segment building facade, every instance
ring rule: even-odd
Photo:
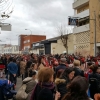
[[[20,51],[27,51],[27,52],[32,49],[32,43],[43,40],[47,39],[46,38],[46,36],[44,35],[21,35],[20,34],[19,38],[18,42],[19,40],[19,45]]]
[[[63,44],[60,36],[57,37],[48,39],[34,43],[33,44],[33,48],[32,52],[36,54],[61,54],[66,52],[66,49]],[[74,40],[74,34],[68,34],[68,38],[67,42],[68,48],[68,52],[69,54],[73,54],[74,52],[74,43],[73,38]]]
[[[0,44],[0,54],[3,54],[4,52],[4,50],[5,44]]]
[[[17,45],[5,45],[5,47],[3,47],[3,54],[19,54],[19,46]]]
[[[86,56],[89,55],[95,55],[94,51],[95,52],[94,44],[95,38],[94,39],[95,35],[94,36],[95,32],[95,27],[96,29],[96,53],[99,52],[100,52],[100,42],[99,44],[100,40],[99,41],[100,34],[99,36],[100,28],[100,1],[98,0],[74,0],[73,6],[74,12],[74,16],[72,17],[78,17],[79,21],[78,22],[78,26],[74,27],[73,31],[74,35],[74,53],[76,52]],[[93,19],[95,19],[94,14],[94,10],[95,12],[97,21],[96,19],[96,25],[94,24],[95,20]]]

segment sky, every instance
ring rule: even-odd
[[[32,31],[32,34],[37,35],[46,35],[48,39],[56,36],[58,35],[57,30],[57,26],[58,26],[63,23],[67,25],[68,21],[68,16],[73,16],[74,12],[74,9],[73,11],[72,6],[73,0],[13,0],[14,10],[13,8],[13,13],[12,13],[10,18],[4,21],[4,22],[9,23],[12,25],[12,30],[8,32],[2,31],[0,35],[0,39],[2,42],[0,44],[5,44],[10,43],[10,39],[11,40],[11,44],[16,45],[18,44],[18,35],[23,34],[27,34],[27,35],[31,34],[30,30]],[[70,28],[72,27],[68,26],[69,29],[72,29]],[[26,29],[30,29],[28,30],[24,30]]]

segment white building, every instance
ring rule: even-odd
[[[5,44],[0,44],[0,54],[3,54],[4,52],[4,50],[3,50],[5,46]]]
[[[8,45],[4,47],[3,50],[5,52],[2,52],[6,54],[7,53],[15,54],[19,54],[19,46],[17,45]]]

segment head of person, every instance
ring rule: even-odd
[[[13,57],[10,57],[9,60],[11,63],[13,61]]]
[[[26,66],[26,68],[30,68],[30,67],[32,63],[31,61],[27,61]]]
[[[31,70],[29,72],[29,77],[33,77],[31,78],[36,79],[36,72]]]
[[[22,59],[21,57],[21,61],[24,61],[23,57]]]
[[[40,56],[38,59],[38,64],[40,64],[44,62],[43,56]]]
[[[58,70],[56,77],[56,78],[60,78],[62,74],[64,71],[65,70],[62,69]]]
[[[80,76],[76,76],[78,77],[75,77],[67,87],[69,92],[67,93],[63,99],[64,100],[76,100],[74,99],[79,100],[89,100],[88,95],[87,97],[87,92],[89,85],[88,80],[85,78]]]
[[[66,64],[66,58],[61,58],[60,60],[60,64]]]
[[[14,58],[13,57],[13,62],[16,63],[16,59]]]
[[[34,54],[32,52],[30,56],[31,56],[32,59],[34,56]]]
[[[49,83],[53,82],[53,78],[54,72],[51,68],[45,67],[41,69],[38,71],[38,81],[42,83],[48,83],[51,82]]]
[[[100,73],[100,67],[98,67],[97,72],[99,75]]]
[[[89,68],[92,64],[92,62],[88,62],[87,65]]]
[[[99,67],[95,65],[91,65],[90,69],[91,69],[93,73],[96,73],[98,68]]]
[[[73,68],[71,67],[67,68],[66,68],[63,73],[61,77],[66,77],[70,80],[72,80],[74,77],[75,72]]]
[[[78,60],[74,60],[74,67],[79,67],[80,65],[80,61]]]
[[[37,64],[36,63],[32,63],[31,66],[32,71],[33,70],[37,70]]]

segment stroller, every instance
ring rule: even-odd
[[[6,80],[1,79],[3,80],[0,80],[0,100],[7,100],[11,99],[14,100],[14,94],[15,96],[17,92],[14,90],[12,90],[12,87],[15,85],[13,84],[8,80],[4,79]]]

